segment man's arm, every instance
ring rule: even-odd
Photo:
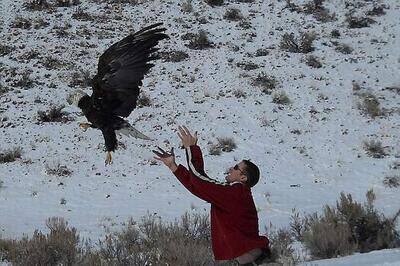
[[[201,149],[200,147],[196,145],[193,145],[186,149],[187,154],[189,152],[192,156],[190,162],[187,155],[188,162],[187,160],[188,165],[192,164],[195,170],[205,176],[206,176],[204,169],[204,163]]]
[[[174,174],[178,179],[191,193],[200,198],[221,208],[228,209],[234,208],[235,204],[235,190],[238,188],[232,186],[227,183],[222,183],[200,174],[195,169],[190,171],[182,165],[177,165],[175,161],[175,156],[172,148],[169,153],[158,147],[158,151],[152,150],[158,156],[153,158],[163,162]],[[193,167],[193,165],[189,163],[189,168]]]
[[[199,146],[197,146],[197,131],[193,136],[190,132],[185,126],[179,126],[178,129],[178,135],[181,140],[183,145],[186,150],[190,149],[190,151],[193,155],[191,161],[188,161],[188,165],[192,164],[196,170],[196,171],[201,172],[205,176],[203,159],[201,150]]]
[[[173,173],[182,184],[193,194],[201,199],[206,201],[226,210],[230,209],[235,208],[236,203],[237,191],[238,187],[224,182],[219,182],[215,180],[205,177],[205,179],[200,178],[183,166],[179,165]]]

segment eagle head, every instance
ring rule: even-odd
[[[81,90],[75,90],[74,92],[70,93],[67,97],[67,102],[71,105],[79,106],[78,105],[78,104],[81,98],[87,95],[86,93],[85,93]]]

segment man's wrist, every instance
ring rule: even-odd
[[[174,172],[178,169],[178,167],[176,163],[174,161],[174,163],[168,166],[171,171]]]

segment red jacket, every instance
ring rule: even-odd
[[[208,177],[204,171],[204,165],[201,151],[199,147],[194,145],[186,149],[186,154],[188,162],[189,170],[180,164],[174,174],[178,179],[191,193],[204,200],[211,203],[211,227],[212,247],[214,254],[216,260],[227,260],[235,258],[255,248],[267,248],[269,241],[267,237],[263,236],[259,236],[258,225],[258,218],[250,188],[239,182],[230,183],[217,181]]]

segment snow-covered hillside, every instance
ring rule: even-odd
[[[249,158],[261,167],[262,179],[253,190],[262,231],[272,223],[275,228],[288,226],[293,208],[300,213],[319,211],[326,204],[334,204],[341,192],[351,193],[356,200],[364,201],[367,190],[373,189],[377,197],[375,206],[388,216],[393,215],[400,207],[400,187],[390,187],[383,182],[390,177],[400,179],[400,0],[365,1],[325,0],[325,16],[316,11],[304,12],[307,1],[262,1],[227,1],[221,6],[211,7],[203,1],[84,1],[64,7],[51,7],[33,11],[25,1],[0,0],[0,153],[9,149],[22,148],[22,157],[14,162],[0,164],[0,233],[2,237],[19,237],[39,229],[44,230],[47,217],[63,217],[85,237],[96,239],[103,236],[106,228],[117,229],[130,217],[137,219],[148,213],[156,214],[166,221],[174,220],[186,212],[208,212],[209,205],[189,194],[166,168],[156,162],[151,151],[156,146],[167,148],[180,146],[175,129],[183,124],[198,132],[209,176],[222,179],[227,168],[244,158]],[[64,108],[68,118],[61,122],[41,122],[37,111],[47,111],[52,106],[67,105],[65,97],[77,87],[90,93],[90,88],[84,86],[87,77],[96,74],[97,59],[105,49],[131,32],[155,22],[163,22],[171,39],[161,42],[161,52],[173,51],[188,58],[174,62],[165,55],[145,78],[141,93],[150,100],[150,104],[136,109],[129,118],[129,122],[155,140],[149,142],[120,136],[120,149],[114,153],[114,164],[104,167],[103,139],[99,130],[82,131],[77,124],[85,119],[77,108],[70,106]],[[283,36],[292,33],[296,39],[303,33],[315,34],[310,53],[292,52],[284,49]],[[211,156],[209,149],[221,138],[232,138],[238,147],[232,151]],[[205,31],[212,46],[205,49],[192,49],[188,46],[193,35]],[[373,154],[365,149],[366,144],[379,146],[379,141],[383,151]],[[367,27],[354,27],[355,18],[367,18],[358,23],[368,23]],[[178,161],[184,163],[184,151],[177,149]],[[230,9],[237,9],[241,13],[232,16]],[[375,104],[373,111],[368,104]]]

